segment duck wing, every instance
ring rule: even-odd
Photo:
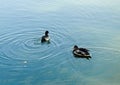
[[[86,55],[90,55],[88,51],[90,51],[88,49],[84,48],[79,48],[80,52],[81,51]]]
[[[85,52],[90,51],[88,49],[84,48],[80,48],[78,49]]]
[[[42,35],[41,42],[45,42],[45,36],[43,36]]]

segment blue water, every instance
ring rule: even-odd
[[[97,85],[119,85],[120,83],[120,41],[120,9],[119,0],[65,0],[61,1],[59,0],[14,0],[8,1],[10,0],[0,0],[0,85]],[[83,58],[75,58],[72,53],[72,49],[75,44],[80,47],[84,47],[89,49],[92,56],[90,60]],[[46,30],[50,31],[51,43],[49,44],[41,44],[40,39]]]

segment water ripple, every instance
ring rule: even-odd
[[[102,70],[103,68],[106,69],[103,67],[111,67],[118,63],[119,63],[120,51],[120,50],[114,49],[115,48],[103,47],[88,47],[88,50],[89,48],[91,55],[92,53],[92,58],[89,60],[88,60],[84,58],[77,58],[73,57],[73,55],[70,56],[72,57],[69,57],[68,61],[70,64],[73,70],[77,72],[88,73],[90,72],[88,71],[95,69],[96,69],[96,73],[98,70],[95,68],[98,68],[98,65]]]
[[[50,35],[51,39],[50,44],[44,43],[42,44],[40,41],[42,35],[44,35],[45,29],[40,29],[36,30],[25,30],[17,32],[7,33],[5,33],[0,36],[0,42],[1,42],[0,46],[1,46],[0,52],[1,58],[1,62],[0,60],[1,65],[12,66],[14,66],[13,67],[17,65],[19,67],[25,67],[31,63],[31,66],[34,66],[34,62],[42,64],[49,61],[50,62],[54,61],[55,58],[60,59],[56,56],[60,56],[63,52],[67,52],[64,50],[67,49],[71,44],[70,42],[72,41],[71,37],[66,34],[59,31],[60,30],[52,29],[48,31],[50,31]],[[48,66],[48,64],[47,63],[42,66],[44,67]],[[63,60],[65,58],[61,58],[63,62]],[[62,61],[61,63],[63,63]]]

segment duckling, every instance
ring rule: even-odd
[[[87,59],[91,58],[90,54],[88,49],[84,48],[78,48],[78,46],[76,44],[73,49],[73,53],[76,57],[87,58]]]
[[[45,31],[45,35],[43,37],[42,35],[41,42],[41,43],[45,42],[49,42],[50,40],[49,34],[48,36],[49,31]]]

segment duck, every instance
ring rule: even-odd
[[[50,40],[50,38],[48,34],[49,34],[49,31],[45,31],[45,35],[43,37],[42,35],[41,42],[41,43],[45,42],[49,42]]]
[[[74,45],[73,51],[72,51],[74,56],[76,57],[83,58],[87,58],[87,59],[91,58],[90,54],[88,49],[84,48],[80,48],[76,45]]]

